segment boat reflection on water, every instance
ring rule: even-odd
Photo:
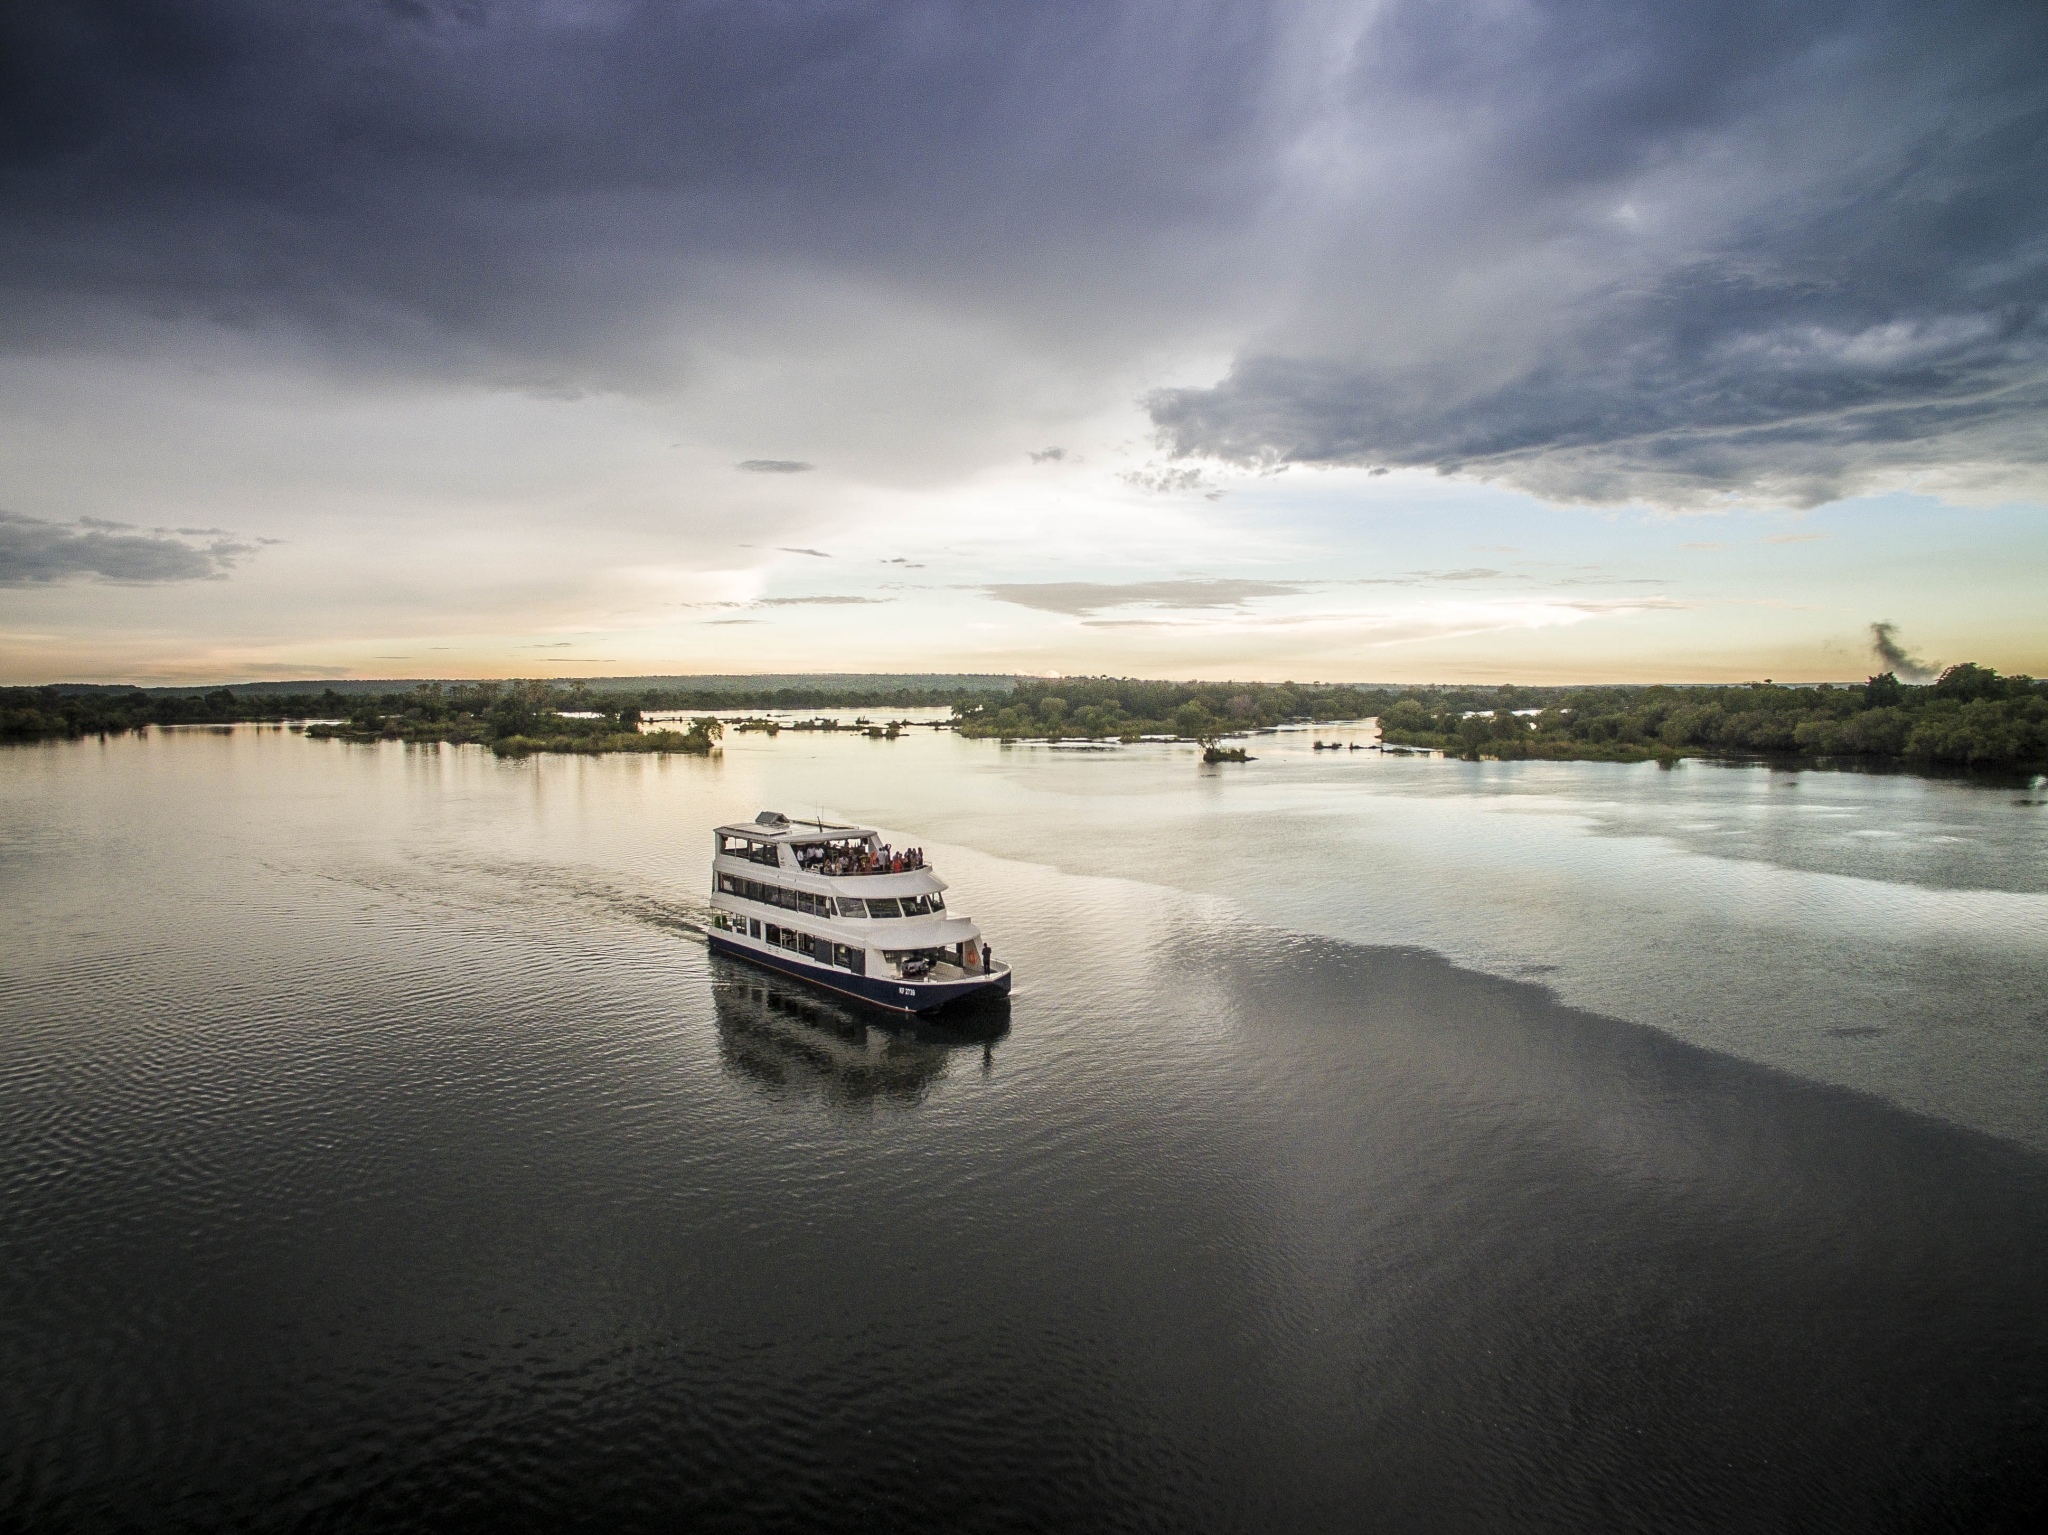
[[[841,1107],[917,1104],[965,1051],[979,1070],[991,1069],[994,1047],[1009,1031],[1009,998],[998,994],[953,1004],[940,1022],[914,1016],[899,1018],[868,1008],[841,1005],[800,983],[780,982],[753,965],[711,957],[713,1000],[723,1069],[780,1097],[813,1098]]]

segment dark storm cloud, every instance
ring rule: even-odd
[[[704,272],[818,271],[981,301],[1004,295],[1030,309],[1038,285],[1017,279],[1078,236],[1100,256],[1068,290],[1157,287],[1160,276],[1113,259],[1226,220],[1257,186],[1256,126],[1276,19],[1230,0],[1059,0],[995,7],[964,0],[762,3],[758,0],[477,0],[448,4],[335,0],[280,8],[266,0],[55,0],[0,15],[0,253],[14,295],[5,327],[16,341],[48,342],[111,300],[154,315],[193,315],[245,327],[291,326],[380,356],[459,370],[486,354],[536,388],[573,391],[643,370],[649,308],[702,302]]]
[[[19,587],[90,577],[121,583],[154,584],[212,579],[225,576],[238,559],[252,551],[251,546],[222,538],[196,547],[166,531],[117,531],[127,525],[91,517],[74,524],[57,523],[0,510],[0,587]]]
[[[135,326],[190,319],[313,341],[364,366],[490,378],[563,399],[681,377],[675,338],[714,324],[807,334],[779,291],[905,293],[929,310],[1095,366],[1258,329],[1220,384],[1148,397],[1161,436],[1178,454],[1227,460],[1463,470],[1562,498],[1691,502],[1736,490],[1808,505],[1897,468],[2043,465],[2048,369],[2048,9],[2032,0],[1945,5],[1787,0],[1391,0],[1376,6],[1292,0],[1045,0],[1036,4],[652,0],[269,3],[265,0],[52,1],[0,11],[0,347],[122,346]],[[736,312],[717,299],[743,280],[761,302]],[[796,460],[749,460],[742,468],[789,473]]]
[[[1694,503],[1734,490],[1809,505],[1855,488],[1886,467],[2048,462],[2048,278],[2048,8],[2032,5],[1498,3],[1389,6],[1363,35],[1345,80],[1355,134],[1383,133],[1418,156],[1435,185],[1418,189],[1391,175],[1358,232],[1365,259],[1325,263],[1302,312],[1350,334],[1327,346],[1299,323],[1245,352],[1217,387],[1158,391],[1148,403],[1166,441],[1181,452],[1239,461],[1425,467],[1478,474],[1565,499]],[[1384,323],[1345,326],[1346,306]]]
[[[1210,609],[1236,607],[1252,598],[1298,594],[1303,588],[1298,584],[1232,579],[1184,579],[1115,584],[1079,582],[993,584],[981,589],[999,601],[1069,616],[1086,616],[1107,609],[1137,605],[1147,605],[1179,609]]]

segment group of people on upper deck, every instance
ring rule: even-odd
[[[834,877],[908,872],[925,867],[923,851],[918,847],[895,853],[886,843],[878,847],[864,844],[851,850],[839,851],[824,846],[800,845],[794,848],[799,867],[811,873]]]

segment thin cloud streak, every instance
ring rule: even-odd
[[[1142,605],[1192,609],[1237,607],[1252,599],[1296,595],[1305,589],[1297,583],[1233,579],[1187,579],[1115,584],[1079,582],[997,583],[981,589],[996,600],[1042,611],[1081,617],[1115,607]]]

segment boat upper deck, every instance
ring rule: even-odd
[[[777,812],[762,812],[754,822],[721,826],[714,831],[716,859],[735,859],[769,868],[832,880],[924,874],[925,879],[903,882],[906,888],[943,889],[945,884],[930,873],[921,849],[896,850],[881,842],[877,833],[868,828],[818,821],[796,822]]]

